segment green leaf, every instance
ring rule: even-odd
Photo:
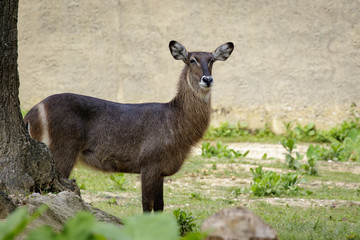
[[[179,238],[177,229],[177,225],[175,220],[172,216],[165,214],[156,214],[152,215],[148,214],[142,214],[144,215],[135,216],[128,219],[127,220],[123,229],[123,232],[133,240],[151,240],[155,239],[160,240],[170,240]]]

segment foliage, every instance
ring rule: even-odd
[[[173,214],[175,217],[179,226],[179,232],[181,236],[184,236],[189,233],[193,232],[196,225],[194,222],[196,219],[193,217],[191,212],[188,214],[185,212],[179,209],[173,211]]]
[[[246,189],[244,188],[238,187],[236,187],[232,189],[231,194],[232,196],[236,198],[237,197],[243,194],[244,192],[245,194]]]
[[[325,137],[326,138],[331,139],[335,139],[340,142],[344,142],[345,138],[349,136],[350,132],[354,130],[354,129],[358,131],[360,130],[360,119],[359,114],[356,110],[356,104],[352,103],[350,111],[351,112],[351,116],[349,120],[345,121],[344,121],[339,125],[332,128],[328,131],[326,133],[326,131],[322,133]]]
[[[259,139],[261,138],[265,138],[274,137],[275,135],[272,131],[270,127],[266,124],[263,128],[259,129],[252,130],[247,127],[247,124],[243,123],[238,123],[235,125],[230,124],[227,122],[223,122],[225,123],[221,123],[219,127],[210,127],[206,133],[205,135],[205,139],[234,138],[232,139],[237,138],[237,139],[243,137],[253,136]]]
[[[298,185],[297,187],[298,181],[298,175],[294,173],[290,173],[282,175],[277,174],[271,171],[263,171],[261,165],[255,169],[251,168],[251,170],[253,177],[253,183],[251,183],[251,189],[252,193],[256,196],[279,196],[283,194],[292,194],[297,192],[302,189]]]
[[[343,144],[344,154],[345,160],[357,161],[360,160],[360,130],[354,129],[352,129],[348,134],[348,135],[344,140]]]
[[[48,207],[44,205],[40,207],[31,215],[30,216],[25,208],[19,208],[14,211],[6,220],[7,221],[0,222],[0,239],[3,240],[11,240],[13,239],[25,230],[26,226],[39,216],[48,209]]]
[[[125,175],[124,173],[115,173],[117,174],[112,174],[110,175],[110,179],[112,180],[114,184],[111,188],[115,189],[116,190],[124,190],[124,185],[126,180]]]
[[[206,134],[206,137],[217,137],[215,138],[224,137],[235,137],[246,136],[250,134],[250,132],[247,128],[246,124],[242,124],[238,123],[236,126],[232,125],[227,122],[223,122],[225,123],[221,123],[219,127],[210,127]]]
[[[316,130],[315,125],[313,122],[311,122],[305,125],[300,125],[302,124],[297,123],[296,127],[293,127],[293,122],[283,122],[286,132],[285,134],[287,138],[291,138],[304,142],[321,142],[328,141],[321,134],[320,132]]]
[[[310,156],[314,156],[318,160],[348,161],[350,160],[355,161],[360,161],[360,130],[353,129],[346,134],[348,134],[343,140],[343,142],[341,142],[336,139],[330,139],[331,144],[327,146],[319,146],[321,145],[312,146],[310,152],[311,150]]]
[[[191,199],[201,200],[202,198],[200,194],[201,193],[195,192],[193,193],[191,193],[190,196]]]
[[[172,216],[165,214],[158,214],[152,215],[148,214],[144,214],[132,217],[126,220],[124,227],[120,228],[114,224],[96,221],[93,215],[87,212],[79,212],[72,218],[67,221],[60,232],[55,231],[52,227],[45,225],[30,231],[26,239],[29,240],[61,240],[66,239],[89,240],[98,239],[147,240],[160,239],[158,240],[179,239],[176,221]],[[26,209],[20,208],[10,215],[4,222],[0,223],[0,240],[11,240],[16,238],[26,227],[30,222],[42,214],[48,208],[43,206],[32,215],[30,217]],[[185,220],[181,218],[186,225],[183,231],[190,231],[194,225],[191,214],[185,215]],[[199,233],[188,239],[201,239],[195,236],[205,236]]]
[[[225,158],[230,158],[230,159],[242,157],[246,157],[249,152],[250,151],[246,151],[245,153],[242,153],[233,149],[227,148],[229,147],[221,142],[217,142],[216,146],[210,146],[212,145],[208,142],[203,142],[202,145],[201,149],[202,151],[201,155],[204,157],[208,158],[212,157]]]
[[[293,151],[296,147],[295,143],[295,139],[291,138],[287,139],[285,139],[281,141],[282,146],[284,147],[287,152],[286,154],[285,152],[285,159],[288,164],[288,166],[290,169],[297,170],[301,165],[299,161],[302,160],[303,156],[298,152],[293,152]],[[295,154],[295,156],[292,155]]]
[[[308,175],[317,175],[318,173],[316,166],[315,168],[316,162],[320,159],[319,152],[319,148],[312,145],[311,144],[308,148],[306,155],[307,155],[307,164],[303,164],[302,166]]]

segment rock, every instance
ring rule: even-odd
[[[278,238],[277,234],[268,224],[264,223],[262,219],[247,209],[238,207],[239,208],[225,209],[220,211],[206,220],[203,224],[201,228],[202,231],[210,231],[210,233],[206,240],[273,240],[277,240]]]
[[[0,219],[3,219],[7,217],[10,213],[16,209],[16,205],[14,204],[12,200],[8,195],[1,191],[0,192]]]
[[[87,211],[93,213],[97,220],[100,221],[110,222],[121,225],[122,224],[120,219],[116,217],[106,213],[98,209],[92,207],[88,204],[83,201],[82,198],[75,193],[66,191],[64,191],[57,194],[50,194],[42,195],[38,193],[34,193],[29,196],[27,205],[26,206],[28,209],[30,214],[34,212],[38,207],[44,204],[48,205],[49,209],[37,219],[33,223],[34,227],[39,226],[45,224],[52,226],[55,230],[60,230],[65,222],[70,218],[74,216],[77,212],[82,211]]]

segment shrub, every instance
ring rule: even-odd
[[[185,212],[179,209],[173,211],[173,213],[176,219],[179,226],[179,232],[181,236],[184,236],[189,233],[193,232],[196,225],[194,222],[196,219],[193,217],[191,212],[188,214]]]
[[[292,194],[297,192],[302,189],[298,185],[297,187],[298,181],[298,175],[294,173],[290,173],[283,175],[276,174],[275,172],[269,171],[263,171],[261,165],[255,169],[250,169],[252,173],[253,177],[253,182],[251,185],[251,189],[252,193],[256,196],[279,196],[282,194]]]
[[[307,153],[307,164],[303,164],[302,166],[308,175],[317,175],[317,168],[315,167],[316,163],[320,158],[320,153],[318,145],[316,147],[312,145],[311,144],[308,148]]]
[[[298,152],[294,152],[293,151],[296,147],[295,143],[295,139],[291,138],[287,139],[285,139],[281,141],[282,146],[284,147],[287,152],[286,154],[285,152],[285,159],[288,164],[288,167],[291,169],[295,170],[299,168],[300,166],[300,162],[298,161],[302,160],[303,156]],[[295,157],[292,155],[295,153]]]

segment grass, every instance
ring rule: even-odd
[[[300,171],[289,170],[284,158],[266,160],[245,158],[241,157],[232,159],[217,157],[206,158],[199,156],[193,156],[186,161],[182,169],[176,174],[165,179],[164,188],[165,212],[172,214],[175,210],[180,209],[187,213],[191,213],[195,217],[193,230],[197,231],[204,220],[223,208],[239,206],[245,206],[259,215],[278,232],[280,239],[356,239],[360,234],[360,194],[359,190],[360,182],[359,173],[351,170],[360,166],[360,162],[351,162],[351,166],[347,166],[348,163],[322,161],[318,168],[318,176],[307,175]],[[71,177],[76,179],[78,184],[85,184],[85,190],[81,190],[82,196],[94,206],[124,219],[142,213],[140,180],[139,175],[125,174],[125,179],[122,189],[115,188],[109,174],[102,173],[85,167],[81,165],[77,165]],[[295,193],[276,197],[256,197],[251,193],[250,186],[252,175],[250,168],[254,166],[254,161],[264,167],[269,166],[277,172],[297,172],[302,190]],[[343,164],[346,171],[337,168]],[[332,164],[337,164],[334,170]]]

